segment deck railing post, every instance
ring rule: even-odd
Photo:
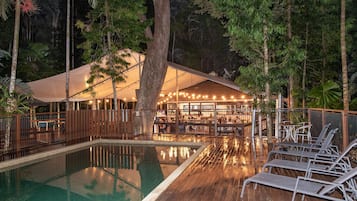
[[[348,113],[345,109],[343,112],[342,110],[342,134],[343,142],[342,146],[343,150],[347,147],[349,143],[348,126]]]
[[[17,151],[16,153],[18,154],[20,150],[20,146],[21,134],[21,123],[20,118],[21,118],[20,114],[16,114],[16,151]]]

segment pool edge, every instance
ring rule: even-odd
[[[170,185],[181,175],[184,171],[203,151],[209,145],[207,144],[201,144],[200,148],[190,157],[186,160],[177,168],[163,181],[150,192],[142,201],[155,201],[168,187]]]

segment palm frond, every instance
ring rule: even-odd
[[[97,0],[88,0],[89,5],[93,8],[95,8],[97,5]]]
[[[8,0],[1,0],[0,3],[0,15],[3,20],[7,20],[8,16],[8,12],[10,7],[10,1]]]

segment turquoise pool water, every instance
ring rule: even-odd
[[[184,147],[156,146],[131,146],[121,145],[109,146],[108,145],[91,147],[72,153],[55,157],[48,160],[0,173],[0,201],[102,201],[141,200],[191,155],[196,151],[196,148]]]

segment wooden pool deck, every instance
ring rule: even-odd
[[[276,201],[282,201],[291,200],[293,193],[259,185],[256,190],[251,183],[247,187],[243,199],[240,198],[240,195],[244,179],[253,175],[260,171],[262,166],[265,162],[268,151],[268,146],[266,140],[255,140],[255,155],[252,149],[252,144],[250,139],[245,139],[233,136],[217,137],[170,135],[155,135],[154,140],[204,142],[210,144],[178,178],[159,196],[158,201],[165,201],[170,200],[185,201],[202,200],[237,201],[241,200],[248,201],[265,201],[269,200]],[[286,171],[282,173],[292,176],[296,176],[296,171]],[[312,197],[305,197],[305,200],[320,200]],[[301,200],[299,197],[297,200]]]

